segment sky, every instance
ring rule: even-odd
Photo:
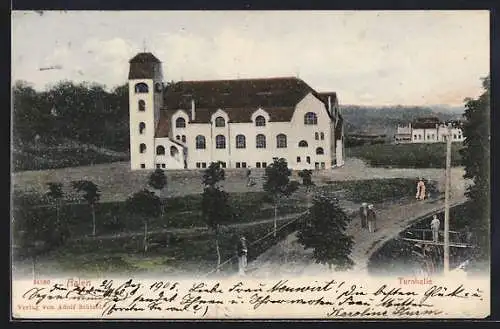
[[[163,61],[164,81],[279,77],[284,76],[298,76],[319,92],[337,92],[340,104],[375,105],[413,105],[426,106],[438,104],[461,106],[465,97],[476,97],[482,93],[480,79],[489,74],[489,11],[218,11],[44,11],[42,15],[36,12],[14,11],[12,15],[12,80],[26,80],[38,90],[42,90],[62,80],[97,82],[111,88],[126,82],[128,73],[128,60],[145,49]],[[62,68],[40,71],[41,68],[57,65]]]

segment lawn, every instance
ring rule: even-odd
[[[384,202],[410,198],[414,198],[416,193],[416,182],[414,179],[402,178],[392,178],[390,179],[377,179],[350,181],[341,181],[331,182],[328,185],[319,187],[320,190],[330,192],[338,192],[342,191],[346,199],[358,203],[364,202],[371,203],[380,203]],[[426,190],[431,193],[431,196],[439,196],[441,192],[437,188],[437,182],[431,181],[426,183]]]
[[[356,147],[346,148],[346,156],[358,158],[365,160],[370,166],[377,167],[412,168],[445,168],[446,145],[443,143],[435,143],[433,144],[384,144],[368,145]],[[463,147],[461,143],[452,143],[452,166],[462,166],[462,159],[459,150]]]
[[[185,228],[206,226],[201,213],[201,194],[169,198],[165,202],[165,212],[162,216],[147,218],[150,231],[171,228]],[[130,213],[127,209],[125,202],[109,202],[105,203],[99,203],[95,206],[96,214],[96,230],[98,235],[125,232],[140,232],[143,228],[143,217],[139,215]],[[235,214],[234,223],[241,223],[271,218],[274,216],[274,212],[265,192],[249,192],[245,193],[229,193],[229,200]],[[86,203],[79,204],[65,204],[61,210],[61,218],[65,218],[70,233],[73,237],[91,234],[92,228],[92,220],[90,208]],[[18,223],[22,223],[24,219],[38,219],[41,224],[47,220],[53,220],[55,215],[55,209],[49,206],[37,206],[20,200],[14,203],[14,217]],[[302,212],[305,208],[291,200],[283,203],[278,209],[280,215]]]
[[[117,239],[73,241],[66,243],[63,247],[44,255],[42,259],[55,261],[57,265],[57,271],[76,272],[80,275],[87,275],[109,273],[119,273],[123,275],[131,273],[142,273],[150,271],[168,271],[207,272],[213,270],[216,264],[215,238],[213,232],[205,231],[191,235],[151,234],[149,239],[150,243],[150,250],[145,254],[142,248],[142,236]],[[225,230],[220,236],[219,243],[222,261],[235,256],[237,242],[240,236],[244,235],[248,242],[248,260],[252,261],[260,254],[295,230],[302,221],[298,220],[279,230],[276,237],[272,236],[273,223],[267,223],[241,228],[233,228]],[[222,267],[222,271],[235,271],[237,266],[236,259],[233,259]],[[45,267],[42,262],[38,267],[39,271],[50,273],[53,269]],[[281,227],[288,223],[282,221],[277,226]],[[257,243],[251,243],[265,236],[269,235]]]
[[[91,149],[79,148],[72,148],[74,149],[56,150],[39,150],[33,149],[21,151],[14,150],[12,162],[13,166],[13,171],[40,170],[52,169],[69,167],[90,165],[115,162],[126,161],[130,158],[127,156],[120,156],[104,154]]]

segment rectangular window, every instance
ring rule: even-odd
[[[299,155],[296,160],[297,163],[300,163],[301,162],[301,158]]]
[[[240,162],[236,162],[236,168],[240,168],[240,164],[241,166]]]
[[[325,169],[325,162],[321,162],[321,169]]]
[[[261,167],[261,163],[260,162],[256,162],[256,168],[260,168]]]
[[[145,164],[143,163],[140,165],[143,170],[145,168]]]
[[[315,169],[319,169],[319,162],[315,162]]]
[[[206,168],[206,162],[202,162],[202,168]]]
[[[241,164],[242,168],[246,168],[247,166],[246,162],[242,162]]]
[[[196,162],[196,166],[197,168],[201,168],[201,163],[200,162]]]
[[[267,163],[266,162],[262,162],[262,168],[266,168],[267,167]]]
[[[307,156],[306,159],[306,161],[309,165],[311,163],[310,156]]]
[[[160,164],[156,164],[156,168],[159,169],[160,169],[161,164],[160,166]]]
[[[222,168],[226,168],[226,162],[222,162]]]
[[[165,163],[162,163],[161,166],[162,168],[166,168],[166,167]]]
[[[273,157],[273,161],[278,161],[279,158],[277,157]]]

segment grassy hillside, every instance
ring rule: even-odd
[[[12,167],[14,171],[37,170],[54,169],[59,168],[80,166],[125,161],[129,160],[129,154],[126,152],[118,152],[95,146],[91,144],[87,144],[65,139],[59,139],[48,142],[43,141],[28,143],[18,143],[13,145],[12,152]]]
[[[408,168],[444,168],[446,159],[445,149],[446,145],[443,143],[436,143],[432,144],[388,144],[368,145],[349,148],[346,148],[346,156],[358,158],[365,160],[370,166],[379,167]],[[462,159],[459,150],[463,147],[461,143],[452,143],[452,166],[462,166]]]

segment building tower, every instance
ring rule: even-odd
[[[130,150],[131,170],[144,169],[155,169],[155,132],[159,117],[160,108],[162,107],[163,97],[163,77],[161,63],[153,54],[146,52],[138,54],[129,61],[130,67],[128,79],[129,81],[129,103],[130,137]]]

